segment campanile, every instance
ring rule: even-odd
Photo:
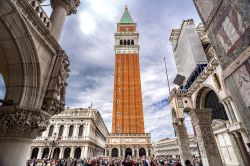
[[[133,20],[129,12],[127,7],[125,7],[125,10],[120,21],[117,25],[117,31],[115,34],[115,60],[114,83],[113,106],[112,133],[144,133],[144,121],[142,101],[141,84],[140,76],[139,53],[139,46],[138,44],[139,34],[136,30],[136,24]]]
[[[114,83],[113,105],[112,126],[112,133],[110,133],[106,140],[106,147],[105,156],[110,157],[123,157],[132,156],[138,158],[144,156],[151,156],[152,149],[151,138],[150,133],[145,133],[144,126],[144,119],[142,101],[139,58],[139,46],[138,44],[139,34],[136,30],[136,24],[133,20],[129,12],[127,7],[125,7],[125,10],[117,26],[117,31],[115,34],[115,60]]]

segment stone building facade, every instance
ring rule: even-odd
[[[198,38],[192,38],[192,40],[196,40],[201,43],[192,47],[191,50],[203,49],[203,54],[206,58],[208,62],[204,64],[197,64],[196,68],[188,75],[181,76],[178,73],[174,82],[179,85],[179,89],[175,88],[170,93],[171,110],[173,118],[173,122],[177,137],[182,159],[189,159],[191,155],[188,143],[186,128],[184,123],[184,112],[189,113],[197,139],[201,157],[204,165],[248,165],[248,146],[249,140],[247,130],[241,117],[237,105],[224,81],[224,74],[223,69],[219,63],[215,50],[205,31],[205,27],[201,23],[194,31],[198,34]],[[182,49],[183,45],[180,37],[182,33],[190,33],[184,30],[190,26],[194,26],[193,20],[184,20],[181,27],[182,28],[173,30],[170,38],[173,48],[174,56],[183,56],[184,59],[186,55],[178,55],[177,48]],[[177,67],[182,66],[181,62],[178,62]],[[193,58],[189,56],[185,58]],[[186,40],[184,43],[190,41]]]
[[[61,113],[52,117],[50,120],[50,124],[44,132],[33,141],[30,153],[30,157],[31,159],[35,158],[40,159],[45,158],[49,158],[49,156],[54,159],[62,158],[67,159],[68,157],[75,158],[80,158],[99,157],[104,156],[105,152],[105,148],[106,138],[109,133],[99,111],[95,109],[90,109],[76,108],[74,109],[67,109]],[[48,142],[54,140],[58,140],[58,146],[54,147],[48,145]]]
[[[108,136],[107,141],[107,151],[106,155],[113,157],[125,157],[129,155],[131,156],[138,157],[145,155],[147,156],[151,155],[151,138],[149,133],[145,133],[144,124],[144,118],[142,101],[141,82],[140,76],[139,53],[139,46],[138,42],[139,38],[139,34],[136,30],[136,24],[133,20],[129,12],[127,7],[125,7],[125,10],[120,21],[117,25],[117,31],[115,34],[115,60],[114,83],[113,108],[112,123],[112,133]]]
[[[49,17],[40,5],[43,0],[5,0],[0,2],[0,72],[3,77],[6,89],[6,93],[3,100],[0,105],[0,164],[5,166],[20,165],[20,163],[25,163],[28,156],[32,140],[36,138],[39,133],[45,130],[49,122],[50,117],[63,111],[65,103],[65,96],[67,84],[66,80],[69,75],[69,63],[68,56],[58,42],[63,29],[66,16],[77,13],[76,12],[81,0],[51,0],[52,13]]]
[[[166,138],[156,142],[153,146],[153,154],[155,157],[170,158],[180,158],[180,153],[179,148],[177,142],[177,138]],[[191,152],[192,156],[199,156],[199,154],[197,145],[197,141],[194,135],[189,135],[189,145]]]

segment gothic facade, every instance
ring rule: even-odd
[[[6,93],[0,107],[0,144],[1,148],[0,155],[0,165],[18,165],[25,162],[28,157],[28,153],[33,139],[40,133],[45,130],[49,122],[50,117],[63,111],[65,103],[65,95],[67,83],[66,79],[69,77],[69,63],[68,56],[58,42],[63,28],[65,19],[67,15],[75,14],[80,3],[80,0],[51,0],[51,5],[53,9],[52,13],[50,17],[45,12],[40,4],[43,0],[5,0],[0,2],[0,72],[2,75],[5,83]]]
[[[99,157],[104,156],[105,152],[105,148],[106,138],[109,132],[98,110],[92,109],[74,108],[76,109],[67,109],[61,113],[54,116],[50,119],[50,124],[44,132],[34,140],[31,147],[30,156],[31,159],[42,159],[50,157],[54,159],[66,159],[70,157],[78,159],[80,158]],[[53,147],[48,144],[53,140],[58,140],[57,146]]]

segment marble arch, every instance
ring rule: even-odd
[[[0,106],[0,145],[2,150],[0,152],[0,165],[19,165],[26,162],[29,157],[30,146],[33,139],[40,133],[45,130],[49,122],[50,117],[63,111],[65,103],[65,97],[67,82],[66,80],[69,75],[69,62],[68,57],[58,42],[63,28],[66,16],[75,13],[78,6],[81,0],[51,0],[52,13],[49,18],[40,3],[43,1],[37,0],[21,0],[23,1],[10,0],[0,1],[0,72],[4,78],[6,89],[4,100]]]

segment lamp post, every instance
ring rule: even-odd
[[[51,159],[51,155],[52,155],[53,148],[58,147],[58,146],[60,142],[59,142],[61,139],[61,137],[59,137],[58,138],[57,133],[54,133],[52,137],[52,140],[49,140],[47,137],[45,140],[45,146],[50,147],[51,147],[50,153],[49,156],[49,161]]]

